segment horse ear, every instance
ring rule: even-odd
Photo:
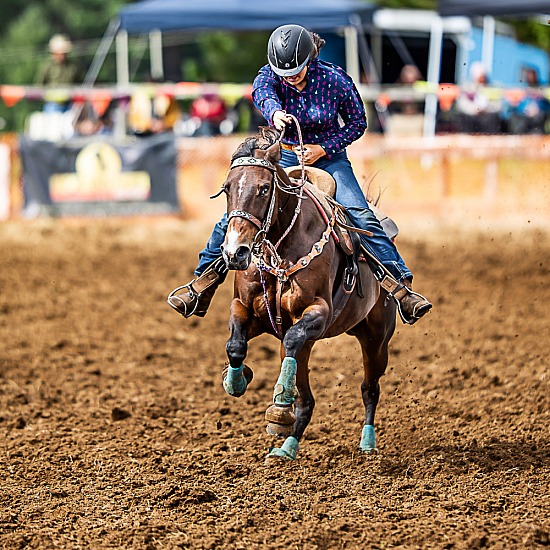
[[[281,152],[280,143],[277,141],[266,150],[265,160],[269,161],[273,164],[277,164],[281,158]]]

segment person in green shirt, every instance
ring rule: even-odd
[[[50,38],[48,49],[50,53],[50,59],[47,60],[40,69],[35,80],[35,85],[46,86],[60,86],[77,84],[81,82],[81,75],[80,70],[77,64],[68,58],[68,54],[72,51],[72,44],[68,37],[62,34],[56,34]],[[64,112],[70,107],[70,101],[60,102],[48,101],[44,106],[44,112]]]

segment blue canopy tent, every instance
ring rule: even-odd
[[[150,33],[152,75],[162,76],[162,33],[170,31],[239,30],[270,30],[284,24],[293,23],[300,24],[312,31],[344,29],[346,40],[346,63],[348,72],[356,79],[359,75],[359,61],[357,41],[357,29],[371,23],[375,6],[363,0],[274,0],[204,0],[200,2],[192,2],[188,0],[146,0],[125,6],[119,13],[117,40],[117,77],[119,84],[128,84],[128,75],[127,34]]]
[[[147,0],[124,7],[119,14],[121,28],[130,33],[148,32],[155,29],[163,31],[193,29],[268,30],[284,24],[295,23],[313,30],[325,30],[352,25],[352,16],[358,16],[364,23],[371,22],[375,6],[361,0],[273,0],[204,0],[200,2],[191,2],[187,0]]]

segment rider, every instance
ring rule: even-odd
[[[269,38],[267,52],[268,64],[261,68],[253,84],[252,96],[255,105],[275,128],[285,133],[281,146],[282,157],[279,164],[283,167],[295,166],[303,159],[304,163],[326,171],[336,180],[336,201],[346,207],[355,226],[371,232],[373,236],[361,237],[364,246],[383,268],[374,270],[382,285],[396,299],[403,321],[412,324],[430,310],[432,306],[423,296],[411,291],[412,274],[370,208],[355,176],[346,153],[346,147],[364,134],[367,126],[364,104],[351,78],[339,66],[318,59],[319,50],[326,43],[323,39],[298,25],[285,25],[276,29]],[[206,247],[199,255],[199,264],[195,271],[196,279],[174,291],[167,300],[170,305],[185,317],[193,315],[204,316],[216,289],[225,279],[227,269],[220,253],[228,225],[225,213],[215,227]],[[304,144],[300,152],[297,130],[290,115],[296,117],[301,127]]]

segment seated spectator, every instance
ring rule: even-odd
[[[540,86],[537,70],[532,69],[526,69],[525,78],[527,85],[527,90],[519,95],[511,94],[505,94],[505,99],[503,103],[502,116],[506,122],[509,133],[514,134],[544,134],[547,121],[550,115],[550,102],[546,98]]]
[[[473,62],[470,68],[470,82],[463,87],[456,102],[457,119],[458,131],[466,133],[477,133],[490,134],[499,133],[501,128],[500,117],[499,113],[500,109],[500,101],[490,100],[487,95],[486,90],[488,83],[488,78],[485,70],[481,62]]]
[[[82,79],[81,73],[78,65],[69,59],[68,55],[72,50],[72,44],[68,37],[62,34],[56,34],[50,38],[48,49],[50,54],[50,59],[45,62],[39,70],[34,83],[41,86],[55,86],[72,85],[80,83]],[[44,112],[66,112],[70,107],[70,101],[50,101],[45,103],[44,108]]]
[[[130,102],[128,116],[128,126],[131,133],[138,136],[149,136],[149,135],[172,131],[176,123],[181,117],[181,110],[174,96],[161,90],[152,99],[148,91],[139,91],[132,96]]]
[[[195,122],[196,129],[192,136],[211,136],[220,134],[220,125],[227,117],[227,111],[225,103],[219,95],[214,93],[205,93],[194,100],[191,105],[190,110],[191,119]]]
[[[390,115],[385,118],[384,122],[385,126],[384,130],[386,135],[391,136],[406,136],[413,137],[422,135],[424,122],[424,98],[418,94],[414,88],[415,84],[422,79],[419,69],[414,65],[404,65],[395,84],[400,87],[399,98],[391,101],[380,99],[377,102],[376,107],[379,113],[382,113],[383,105],[387,101],[387,113]]]
[[[423,113],[424,109],[424,104],[423,100],[415,99],[414,94],[408,95],[396,101],[392,101],[389,106],[389,111],[392,115],[396,113],[410,115]],[[408,64],[401,69],[400,75],[396,83],[398,85],[403,88],[412,88],[415,83],[422,80],[422,76],[417,66]]]

